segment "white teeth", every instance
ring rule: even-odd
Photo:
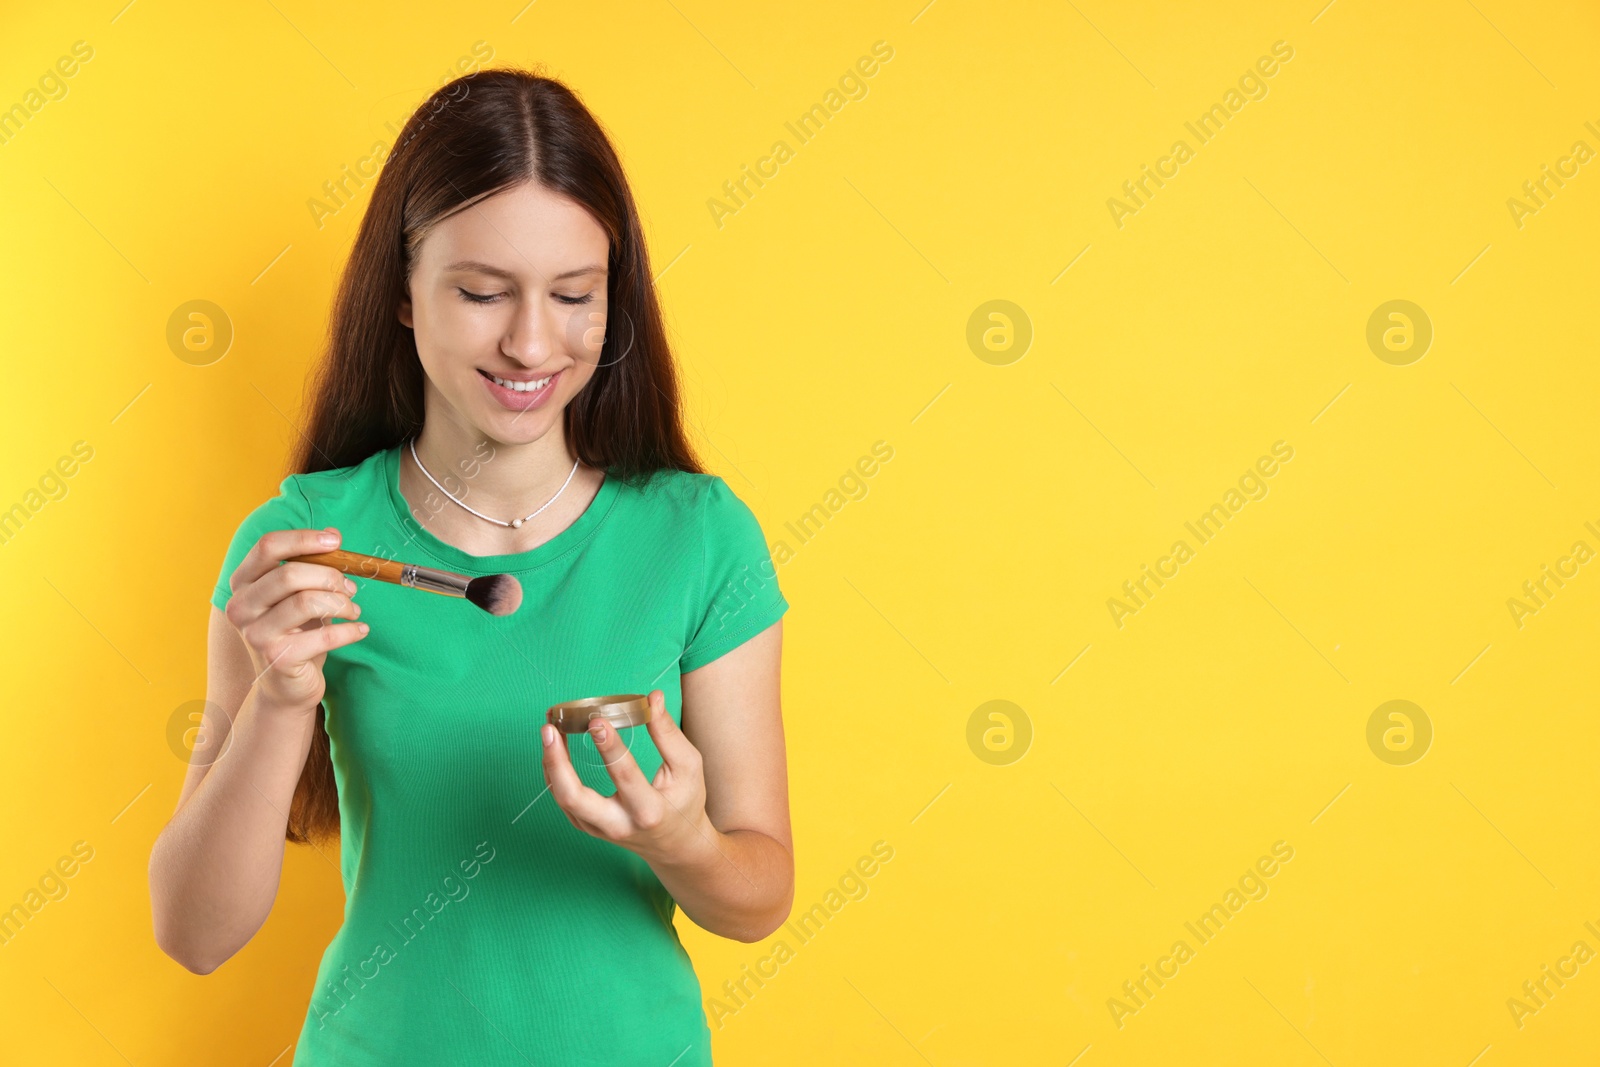
[[[517,382],[509,381],[490,375],[491,379],[498,385],[519,392],[534,391],[543,387],[550,381],[553,375],[531,382]]]

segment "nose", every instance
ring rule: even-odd
[[[550,314],[539,301],[526,301],[519,305],[501,345],[502,352],[509,357],[529,367],[535,367],[547,361],[557,348],[555,342],[559,337],[558,325],[550,320]]]

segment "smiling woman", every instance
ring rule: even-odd
[[[476,1063],[708,1065],[711,1045],[696,975],[672,925],[677,909],[710,932],[751,943],[772,933],[789,913],[794,879],[779,689],[783,598],[758,520],[720,477],[704,472],[684,436],[678,387],[635,204],[612,146],[576,96],[557,81],[519,70],[481,70],[449,84],[417,111],[377,181],[341,283],[293,474],[237,527],[212,592],[208,703],[222,711],[200,727],[227,744],[223,758],[191,764],[174,814],[150,856],[156,941],[188,969],[207,974],[234,955],[261,927],[276,895],[285,842],[338,841],[346,898],[343,925],[324,951],[294,1060],[296,1067]],[[514,574],[525,596],[521,610],[501,618],[381,581],[357,585],[332,567],[295,560],[337,546],[475,576]],[[394,943],[394,924],[475,842],[494,841],[495,873],[475,886],[471,908],[440,910],[398,965],[373,972],[374,946]],[[626,743],[601,723],[571,739],[541,729],[548,706],[598,694],[649,693],[650,721]],[[575,993],[608,1016],[571,1010]]]
[[[410,294],[399,301],[399,320],[416,332],[418,357],[425,372],[425,398],[431,406],[447,407],[460,419],[515,413],[499,421],[527,440],[544,437],[552,420],[522,420],[527,413],[562,406],[586,386],[596,369],[605,331],[585,327],[605,321],[609,234],[582,205],[538,183],[525,181],[469,204],[436,226],[414,260],[409,280]],[[463,353],[486,354],[488,366]],[[473,255],[479,249],[493,250],[485,259]]]

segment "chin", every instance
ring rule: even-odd
[[[564,404],[560,407],[553,406],[529,412],[515,412],[503,411],[495,412],[496,417],[485,431],[486,436],[494,437],[497,433],[503,436],[503,443],[509,444],[526,443],[537,440],[559,425],[563,416]]]

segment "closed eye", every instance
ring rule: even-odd
[[[504,293],[484,294],[478,294],[458,287],[457,291],[465,301],[478,304],[485,304],[497,302]],[[558,301],[567,305],[580,305],[590,303],[593,299],[595,293],[591,292],[580,297],[571,297],[561,294],[553,294]]]

